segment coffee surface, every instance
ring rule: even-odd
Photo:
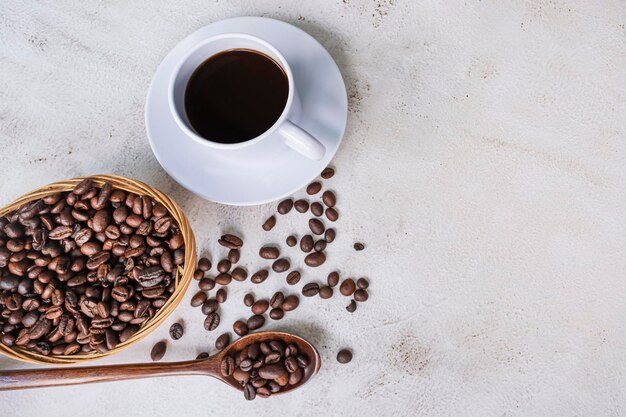
[[[283,70],[273,59],[259,52],[244,49],[225,51],[210,57],[197,68],[189,80],[185,93],[185,109],[188,120],[195,131],[204,138],[214,142],[230,144],[244,142],[260,135],[269,129],[280,116],[286,105],[288,94],[288,80]]]

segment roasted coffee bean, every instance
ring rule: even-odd
[[[227,273],[221,273],[215,277],[215,282],[220,285],[228,285],[232,282],[232,278],[233,279],[231,275]]]
[[[304,375],[304,374],[301,368],[297,368],[294,373],[290,373],[288,381],[289,385],[293,386],[298,384],[302,379]]]
[[[280,384],[278,385],[285,386],[279,382],[281,380],[288,377],[288,373],[283,364],[281,363],[275,363],[277,364],[272,364],[264,366],[259,369],[259,376],[267,380],[274,380]]]
[[[304,261],[307,266],[313,267],[317,267],[321,265],[326,261],[326,257],[324,252],[312,252],[314,253],[309,254],[305,257]]]
[[[312,195],[317,194],[321,189],[321,183],[316,181],[308,185],[306,189],[307,194]]]
[[[201,280],[204,276],[204,272],[198,269],[194,271],[193,278],[196,280]]]
[[[232,234],[225,234],[223,235],[222,235],[220,240],[217,242],[221,244],[221,245],[230,249],[238,249],[242,247],[243,245],[243,240],[237,236]]]
[[[275,225],[276,224],[276,220],[275,216],[271,216],[264,222],[262,226],[263,230],[268,231],[272,229]]]
[[[177,340],[181,338],[182,337],[184,333],[184,329],[181,323],[173,323],[170,328],[169,331],[170,336],[173,340]]]
[[[205,330],[210,331],[212,331],[216,329],[219,325],[220,321],[220,317],[218,313],[215,312],[208,314],[204,321],[204,326]]]
[[[322,200],[327,207],[334,207],[336,204],[336,198],[335,194],[331,191],[325,191],[322,196]]]
[[[198,262],[198,269],[204,272],[209,271],[211,268],[211,263],[209,259],[205,257],[202,257]]]
[[[266,280],[267,279],[269,275],[269,271],[264,269],[259,271],[252,275],[251,280],[251,282],[255,284],[259,284]]]
[[[339,214],[335,208],[334,207],[330,207],[326,209],[325,214],[328,220],[334,222],[338,219],[339,215]]]
[[[209,356],[210,356],[208,352],[201,352],[196,356],[196,360],[199,360],[209,358]]]
[[[9,275],[2,278],[0,278],[0,290],[12,291],[17,289],[18,286],[20,282],[20,278],[17,276],[13,275]]]
[[[77,195],[81,195],[85,193],[91,188],[93,184],[93,180],[90,178],[85,178],[76,185],[72,191],[73,194]]]
[[[369,286],[369,281],[365,278],[359,278],[356,283],[357,287],[361,289],[367,289]]]
[[[235,333],[239,336],[243,336],[247,334],[248,332],[248,328],[246,323],[240,320],[237,320],[233,325],[233,329]]]
[[[213,299],[207,299],[202,305],[201,310],[203,314],[207,315],[217,311],[219,308],[219,304],[216,299],[211,298]]]
[[[256,389],[249,383],[245,385],[243,390],[244,394],[244,398],[247,400],[254,400],[256,396]]]
[[[285,297],[283,293],[279,291],[272,296],[270,302],[270,306],[273,308],[277,308],[281,307],[284,301]]]
[[[221,351],[229,345],[231,340],[230,333],[224,333],[218,337],[215,342],[215,345],[216,349]]]
[[[60,240],[69,238],[72,234],[73,230],[70,226],[57,226],[57,227],[51,230],[48,234],[48,238],[54,240]],[[14,238],[9,233],[8,234],[5,226],[5,232],[9,237]],[[15,236],[18,237],[20,236]]]
[[[225,356],[222,360],[220,364],[220,371],[222,375],[226,377],[232,375],[235,369],[235,362],[232,356]]]
[[[303,199],[301,199],[294,202],[294,206],[297,212],[304,213],[309,209],[309,202]]]
[[[346,305],[346,310],[351,313],[357,310],[357,304],[354,299],[352,300],[351,300],[347,307]]]
[[[109,225],[111,220],[111,213],[106,210],[98,210],[92,219],[92,228],[95,233],[104,232]]]
[[[264,313],[268,310],[269,306],[269,302],[266,300],[261,299],[263,300],[258,300],[253,303],[251,309],[252,313],[256,315],[260,315]]]
[[[157,361],[161,360],[164,356],[166,352],[167,348],[166,342],[164,341],[158,341],[153,347],[151,351],[151,357],[152,361]]]
[[[201,291],[199,292],[198,292],[191,298],[191,302],[190,303],[192,307],[197,307],[201,305],[207,300],[207,294]]]
[[[243,300],[245,306],[250,307],[254,304],[254,296],[251,294],[249,293],[245,295]]]
[[[240,258],[240,251],[236,249],[230,249],[227,257],[231,264],[235,264],[239,262]]]
[[[300,247],[302,251],[307,253],[311,251],[314,247],[314,243],[313,239],[311,235],[306,235],[301,238],[300,245]]]
[[[250,379],[250,373],[242,370],[243,369],[236,368],[232,375],[233,377],[240,385],[245,386],[245,385]]]
[[[296,345],[292,343],[285,347],[285,356],[288,357],[293,356],[295,357],[298,353],[298,349]]]
[[[299,271],[292,271],[287,275],[286,280],[286,282],[290,285],[294,285],[298,283],[300,281],[301,275]]]
[[[277,247],[271,246],[263,246],[259,251],[259,256],[264,259],[277,259],[280,255],[280,251]]]
[[[229,260],[225,259],[218,261],[217,269],[219,273],[226,273],[230,271],[231,267],[231,263]]]
[[[316,252],[320,252],[325,250],[327,246],[327,242],[325,240],[321,239],[314,243],[314,249]]]
[[[354,293],[356,289],[356,285],[353,279],[352,278],[348,278],[344,280],[343,281],[340,286],[340,293],[345,296],[350,296]]]
[[[278,363],[281,359],[281,354],[272,350],[273,349],[269,348],[269,352],[265,353],[265,359],[264,361],[266,365],[274,364]]]
[[[309,227],[312,232],[316,235],[320,235],[323,234],[325,229],[323,224],[319,219],[313,218],[309,220]]]
[[[271,319],[275,320],[279,320],[283,318],[284,316],[284,310],[281,308],[273,308],[272,310],[271,308],[269,315]]]
[[[227,299],[227,292],[225,288],[220,288],[216,293],[215,298],[218,303],[224,303]]]
[[[319,294],[320,298],[324,299],[328,299],[332,297],[333,293],[333,289],[329,286],[322,286],[319,291]]]
[[[298,363],[295,357],[291,356],[285,360],[285,367],[289,373],[293,373],[300,369],[298,365]]]
[[[311,204],[311,212],[314,216],[319,217],[323,215],[324,211],[323,205],[318,202],[315,202]]]
[[[335,171],[333,168],[329,167],[328,167],[324,169],[320,175],[323,179],[328,179],[333,177],[335,173]]]
[[[297,243],[297,238],[293,235],[291,235],[286,238],[286,244],[291,247],[294,247]]]
[[[279,203],[277,207],[277,211],[282,215],[284,215],[290,212],[293,207],[294,203],[292,199],[285,199]]]
[[[290,267],[290,263],[287,259],[283,258],[277,260],[272,264],[272,268],[274,272],[281,273],[287,271]]]
[[[210,278],[203,278],[199,281],[198,285],[199,289],[203,291],[208,291],[212,290],[215,286],[215,284],[216,284],[214,280]]]
[[[356,290],[353,295],[354,299],[359,302],[364,302],[368,300],[368,292],[364,289],[359,288],[359,289]]]
[[[233,279],[237,281],[245,281],[247,278],[247,273],[244,269],[240,267],[236,267],[232,272],[231,274]]]
[[[254,315],[247,319],[247,326],[249,330],[255,330],[263,326],[265,322],[265,317],[261,315]]]
[[[290,311],[294,310],[298,307],[299,303],[299,299],[297,295],[288,295],[290,296],[286,296],[282,304],[281,308],[285,311]]]
[[[319,284],[312,282],[314,283],[309,283],[305,285],[302,289],[302,294],[306,297],[311,297],[317,295],[319,292]]]
[[[353,247],[356,251],[362,251],[364,248],[365,247],[363,243],[358,242],[354,244]]]
[[[328,286],[333,287],[335,287],[339,282],[339,273],[335,271],[334,271],[328,274],[327,281]]]
[[[351,351],[347,349],[343,349],[338,352],[337,357],[337,361],[342,364],[344,364],[348,363],[352,360],[352,356],[353,356]]]

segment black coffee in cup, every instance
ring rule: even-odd
[[[185,111],[189,122],[197,134],[210,141],[228,144],[244,142],[259,136],[270,128],[282,114],[288,98],[289,90],[287,77],[281,66],[271,58],[257,51],[242,49],[235,49],[222,52],[210,57],[199,66],[192,75],[186,87],[184,99]]]

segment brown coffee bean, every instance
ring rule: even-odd
[[[203,314],[208,315],[215,312],[219,309],[219,304],[216,299],[212,298],[211,299],[207,299],[202,305],[201,310]]]
[[[337,360],[339,363],[344,364],[349,363],[352,359],[352,352],[347,349],[343,349],[338,352],[337,356]]]
[[[287,275],[286,280],[286,282],[290,285],[294,285],[298,283],[300,280],[301,276],[300,272],[296,271],[292,271]]]
[[[314,247],[314,243],[313,239],[311,235],[306,235],[301,238],[300,244],[300,248],[303,252],[307,253],[311,251]]]
[[[256,315],[260,315],[264,313],[268,310],[269,306],[269,302],[267,300],[261,299],[263,300],[258,300],[254,302],[251,308],[252,313]]]
[[[264,222],[262,226],[263,230],[268,231],[272,229],[275,225],[276,224],[276,220],[275,216],[271,216]]]
[[[228,260],[232,263],[230,264],[235,264],[239,262],[240,258],[240,251],[236,249],[230,249],[227,256]]]
[[[259,284],[266,280],[267,279],[269,275],[269,271],[264,269],[259,271],[252,275],[251,280],[251,282],[255,284]]]
[[[326,261],[326,257],[324,252],[316,252],[309,254],[305,257],[305,261],[304,259],[306,265],[312,267],[317,267],[321,265]]]
[[[70,226],[58,226],[51,230],[48,234],[48,238],[54,240],[60,240],[69,238],[72,234],[73,230]],[[10,233],[8,233],[7,228],[9,226],[15,226],[13,225],[8,225],[5,229],[5,233],[7,233],[7,236],[12,237]],[[20,236],[15,236],[18,237]]]
[[[291,247],[294,247],[297,243],[297,238],[293,235],[291,235],[286,238],[286,244]]]
[[[218,272],[222,273],[226,273],[230,271],[231,267],[231,263],[227,259],[223,259],[218,262],[217,268]]]
[[[255,330],[263,326],[265,322],[265,317],[261,315],[254,315],[247,319],[247,326],[249,330]]]
[[[327,286],[322,286],[319,290],[319,294],[320,298],[324,299],[328,299],[332,297],[333,293],[333,289],[331,287]]]
[[[222,360],[220,364],[220,371],[222,375],[226,377],[232,375],[235,369],[235,362],[232,356],[225,356]]]
[[[339,216],[339,214],[336,210],[336,209],[332,207],[328,207],[325,212],[327,219],[333,222],[337,220]]]
[[[314,283],[309,283],[305,285],[302,289],[302,294],[306,297],[311,297],[317,295],[319,292],[319,284],[312,282]]]
[[[225,288],[220,288],[216,293],[215,298],[218,303],[224,303],[227,299],[227,292]]]
[[[246,323],[240,320],[237,320],[233,325],[233,329],[235,333],[239,336],[243,336],[247,334],[248,332],[248,328]]]
[[[243,245],[243,240],[237,236],[232,234],[226,234],[222,235],[220,240],[217,240],[219,244],[230,249],[238,249],[242,247]]]
[[[323,224],[319,219],[313,218],[309,220],[309,227],[312,232],[316,235],[320,235],[323,234],[325,229]]]
[[[321,174],[320,174],[323,179],[328,179],[333,177],[335,173],[335,171],[333,168],[329,167],[328,167],[324,169]]]
[[[244,394],[244,398],[249,401],[255,399],[256,395],[256,390],[252,385],[248,383],[247,385],[246,383],[243,389]]]
[[[352,299],[347,307],[346,305],[346,310],[351,313],[357,310],[357,304],[353,298],[353,300]]]
[[[184,333],[184,329],[181,323],[173,323],[170,328],[169,331],[170,336],[173,340],[177,340],[181,338],[182,337]]]
[[[72,191],[73,194],[77,195],[81,195],[85,193],[92,187],[93,183],[92,179],[90,178],[85,178],[76,185]]]
[[[322,200],[327,207],[334,207],[336,204],[336,198],[335,194],[331,191],[325,191],[322,196]]]
[[[312,195],[317,194],[321,189],[321,183],[316,181],[308,185],[306,189],[307,194]]]
[[[361,289],[367,289],[369,286],[369,281],[365,278],[359,278],[356,283],[357,287]]]
[[[233,279],[240,282],[246,280],[247,278],[247,271],[240,267],[236,267],[232,272],[231,274]]]
[[[204,276],[204,275],[203,271],[199,270],[195,270],[193,277],[196,280],[201,280]]]
[[[328,274],[327,281],[328,286],[333,287],[334,287],[338,284],[339,280],[339,273],[335,271],[334,271]]]
[[[288,372],[292,373],[299,369],[298,363],[295,357],[287,355],[288,356],[290,356],[285,360],[284,365]]]
[[[271,308],[269,315],[271,319],[275,320],[279,320],[283,318],[284,316],[284,310],[281,308],[273,308],[272,310]]]
[[[204,321],[204,326],[205,330],[209,331],[213,331],[214,330],[219,326],[220,322],[220,315],[215,312],[208,314]]]
[[[251,294],[249,293],[245,295],[243,301],[244,299],[244,305],[248,307],[251,307],[254,303],[254,296]]]
[[[363,243],[358,242],[353,245],[355,246],[353,246],[356,251],[362,251],[364,248],[365,247]]]
[[[350,296],[354,293],[356,289],[356,285],[353,279],[351,278],[347,278],[341,283],[340,288],[340,293],[345,296]]]
[[[198,269],[201,271],[205,272],[210,270],[212,266],[212,265],[209,259],[205,257],[202,257],[198,262]]]
[[[368,300],[368,292],[364,289],[359,288],[359,289],[356,290],[353,295],[354,299],[359,302],[364,302]]]
[[[103,232],[109,226],[111,219],[111,213],[107,210],[102,209],[96,212],[92,220],[92,228],[96,233]]]
[[[321,239],[314,243],[314,249],[316,252],[320,252],[325,250],[327,246],[327,242],[325,240]]]
[[[279,203],[277,207],[277,211],[282,215],[284,215],[290,212],[294,204],[293,200],[291,199],[285,199]]]
[[[201,291],[199,292],[198,292],[191,298],[191,302],[190,303],[192,307],[197,307],[201,305],[207,300],[207,294]]]
[[[277,247],[271,246],[263,246],[259,251],[259,256],[264,259],[277,259],[280,255],[280,251]]]
[[[303,199],[302,199],[295,201],[294,206],[297,212],[304,213],[309,209],[309,202]]]
[[[318,202],[315,202],[311,204],[311,213],[316,216],[319,217],[323,215],[324,211],[323,205]]]
[[[296,309],[299,305],[299,299],[297,295],[288,295],[290,296],[286,296],[282,304],[281,308],[285,311],[291,311]]]
[[[164,356],[166,352],[167,348],[166,342],[164,341],[158,341],[153,347],[151,351],[151,357],[152,361],[160,361]]]
[[[229,285],[232,281],[232,277],[230,274],[226,273],[221,273],[215,277],[215,282],[220,285]]]
[[[215,345],[216,349],[221,351],[229,345],[231,340],[230,333],[224,333],[218,337],[215,342]]]
[[[201,352],[196,356],[196,360],[199,360],[209,358],[210,356],[208,352]]]
[[[203,291],[208,291],[212,290],[215,286],[216,284],[214,280],[210,278],[203,278],[199,281],[198,285],[199,289]]]
[[[290,267],[290,262],[286,258],[282,258],[277,260],[272,264],[272,268],[274,272],[281,273],[287,271]]]

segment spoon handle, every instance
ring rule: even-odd
[[[217,365],[210,359],[163,363],[128,364],[108,366],[98,366],[71,368],[63,368],[24,370],[0,371],[0,391],[44,387],[48,387],[72,385],[87,383],[103,382],[180,375],[204,375],[218,377]]]

